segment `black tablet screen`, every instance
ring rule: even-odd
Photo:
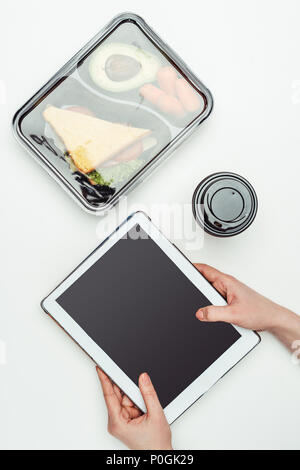
[[[211,304],[185,276],[157,245],[153,240],[146,236],[139,226],[132,228],[132,236],[120,240],[86,272],[67,289],[56,301],[136,384],[142,371],[149,373],[163,407],[167,405],[188,386],[235,342],[239,339],[240,335],[232,326],[224,323],[202,323],[194,317],[198,308]],[[141,236],[137,238],[133,232],[138,230]]]

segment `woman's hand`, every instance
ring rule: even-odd
[[[144,415],[133,403],[107,376],[98,366],[96,369],[101,383],[108,412],[108,431],[131,449],[136,450],[172,450],[171,435],[171,431],[149,376],[145,373],[140,376],[139,381],[139,386],[148,412]]]
[[[268,330],[277,336],[289,348],[293,349],[292,342],[300,339],[300,317],[294,313],[259,294],[230,275],[225,274],[207,265],[201,264],[195,264],[195,266],[200,272],[219,292],[227,301],[228,306],[208,306],[197,311],[196,316],[200,321],[207,322],[212,322],[221,321],[231,323],[244,328],[259,331]]]

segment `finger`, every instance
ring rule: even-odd
[[[232,283],[233,278],[210,266],[203,264],[195,264],[195,266],[198,270],[213,286],[223,297],[227,297],[228,291]]]
[[[131,399],[126,395],[124,395],[122,399],[122,405],[129,407],[133,407],[135,406]]]
[[[216,322],[220,321],[230,323],[234,323],[234,317],[231,306],[209,306],[200,309],[196,312],[196,316],[200,321],[207,322]]]
[[[125,409],[128,414],[130,418],[130,419],[134,419],[142,415],[143,414],[134,404],[130,398],[126,395],[124,395],[122,401],[122,405],[123,409]]]
[[[158,415],[164,412],[163,411],[157,395],[150,378],[147,373],[142,373],[139,379],[139,386],[147,409],[147,413],[149,416],[154,415]]]
[[[100,382],[102,387],[103,393],[107,408],[109,417],[114,418],[118,415],[121,410],[121,405],[119,400],[114,390],[113,385],[111,381],[107,375],[97,366],[96,368]]]
[[[134,407],[127,407],[126,409],[128,412],[130,419],[135,419],[141,416],[142,416],[143,413],[139,410]]]
[[[123,397],[122,394],[122,393],[119,387],[115,384],[113,384],[113,388],[116,395],[119,401],[121,402]]]
[[[225,274],[210,266],[205,264],[198,263],[194,264],[194,265],[199,272],[211,283],[212,283],[216,282],[219,278],[225,276]]]

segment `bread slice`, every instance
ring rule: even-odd
[[[51,125],[54,130],[62,140],[76,167],[82,172],[86,174],[92,171],[103,163],[129,146],[148,135],[151,131],[149,130],[111,122],[77,112],[61,109],[50,105],[43,113],[45,120]]]

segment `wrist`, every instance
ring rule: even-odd
[[[276,336],[280,336],[283,332],[289,330],[294,322],[298,317],[295,313],[285,308],[278,305],[276,305],[276,311],[274,314],[274,320],[272,324],[268,330],[271,333]]]
[[[155,446],[150,450],[173,450],[172,443],[168,443],[170,444],[162,445]]]
[[[142,446],[144,445],[139,446],[129,447],[133,450],[151,450],[155,451],[166,450],[174,450],[171,443],[164,446],[164,445],[153,445]]]

